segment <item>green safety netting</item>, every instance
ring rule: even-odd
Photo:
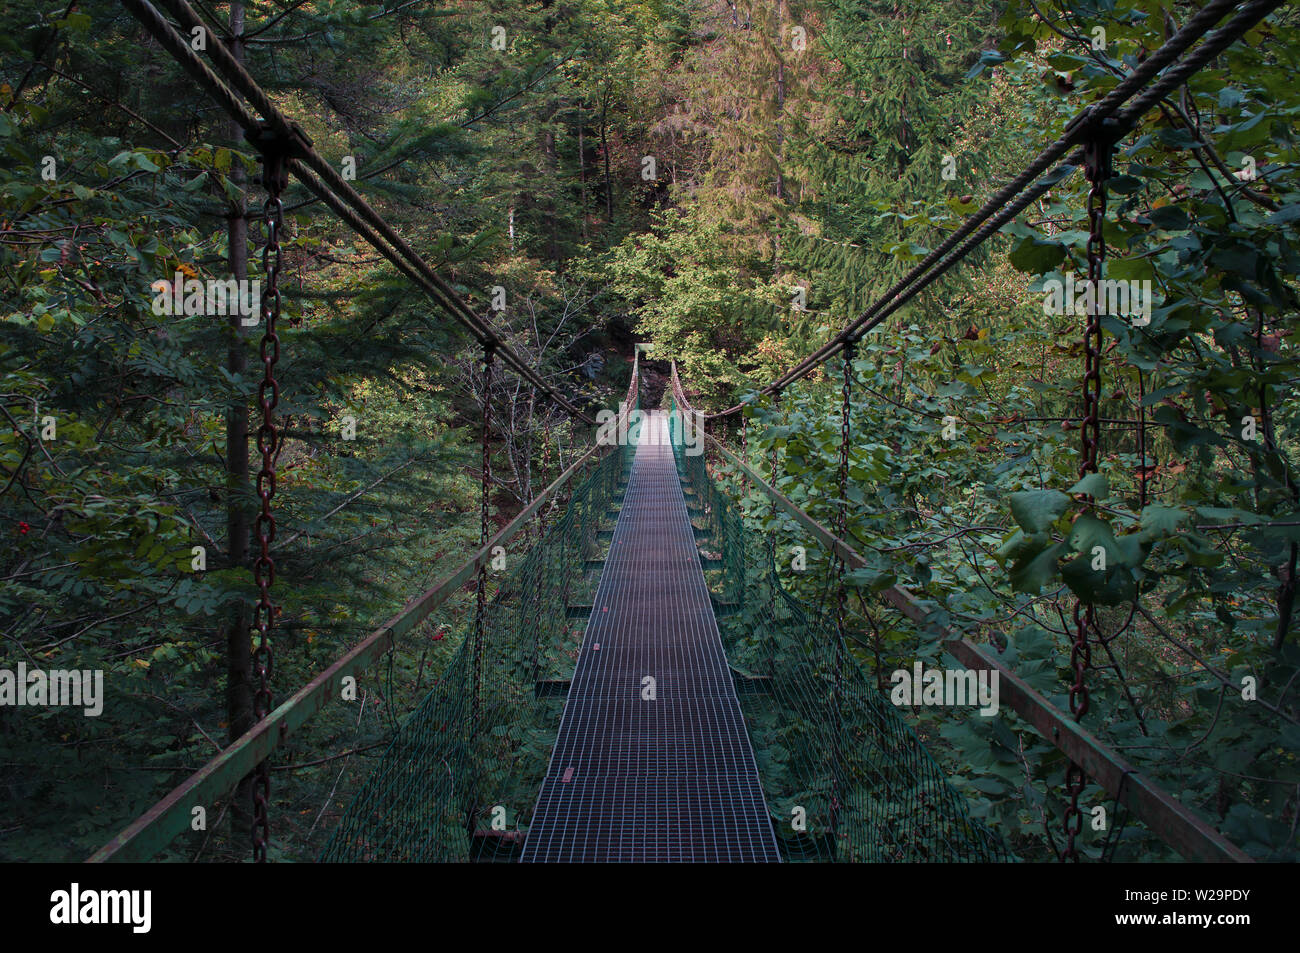
[[[708,473],[704,456],[686,454],[677,415],[670,415],[673,444],[714,594],[718,620],[783,853],[790,859],[858,861],[1006,860],[1007,852],[999,838],[972,817],[910,726],[870,681],[843,644],[833,620],[792,595],[780,582],[770,544],[746,527],[735,503]],[[469,861],[511,854],[511,831],[526,831],[548,761],[585,623],[580,607],[591,603],[631,461],[631,442],[601,456],[572,490],[562,515],[532,540],[526,553],[496,579],[498,589],[486,605],[477,680],[475,676],[473,618],[467,619],[459,646],[432,689],[396,732],[384,755],[352,800],[321,854],[323,861]],[[492,828],[494,810],[503,814],[508,831]]]
[[[486,605],[478,680],[479,714],[474,718],[473,618],[466,619],[457,651],[430,692],[402,724],[382,758],[354,798],[321,854],[322,861],[468,861],[506,849],[511,841],[492,825],[495,809],[509,832],[527,828],[556,735],[564,697],[563,685],[571,675],[585,624],[573,608],[591,603],[633,450],[626,445],[606,452],[573,489],[561,516],[532,541],[526,554],[493,580],[498,590]]]
[[[687,442],[704,448],[699,440],[685,440],[677,401],[667,395],[674,451],[715,600],[716,615],[755,752],[770,812],[786,858],[866,862],[1003,861],[1010,859],[1004,841],[970,814],[965,800],[950,784],[911,726],[855,660],[828,607],[816,608],[792,594],[778,575],[772,537],[747,527],[734,500],[709,473],[705,453],[687,453]]]

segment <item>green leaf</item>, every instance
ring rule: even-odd
[[[1196,507],[1195,512],[1200,516],[1211,521],[1236,522],[1250,524],[1257,524],[1263,522],[1262,518],[1251,512],[1233,508],[1205,507]]]
[[[1072,549],[1077,553],[1091,557],[1092,550],[1099,545],[1105,550],[1108,566],[1116,557],[1114,535],[1109,524],[1093,515],[1085,513],[1078,516],[1071,528],[1069,540]]]
[[[981,74],[987,67],[997,65],[1005,61],[1005,55],[997,50],[983,50],[978,60],[971,68],[965,76],[967,80],[972,79]]]
[[[1014,592],[1038,593],[1042,587],[1052,581],[1057,576],[1057,559],[1065,549],[1065,543],[1056,543],[1027,561],[1023,561],[1012,567],[1009,574]]]
[[[1155,539],[1175,535],[1180,526],[1187,518],[1187,514],[1184,510],[1159,504],[1152,504],[1143,509],[1141,516],[1142,536],[1146,539]]]
[[[1170,205],[1151,210],[1148,217],[1154,226],[1170,231],[1179,231],[1189,229],[1192,223],[1190,217],[1179,207]]]
[[[1236,106],[1244,100],[1244,95],[1242,91],[1236,87],[1226,86],[1219,91],[1218,98],[1219,107],[1226,110]]]
[[[1106,273],[1107,277],[1118,280],[1155,280],[1155,271],[1150,261],[1142,256],[1124,259],[1118,258],[1110,260],[1106,266]]]
[[[233,202],[237,202],[243,200],[244,194],[240,188],[234,184],[232,180],[226,177],[221,177],[219,181],[225,196]]]
[[[1109,489],[1106,477],[1099,473],[1091,473],[1086,475],[1075,484],[1068,492],[1072,494],[1085,494],[1093,497],[1098,500],[1106,500],[1109,496]]]
[[[1129,569],[1139,569],[1145,561],[1151,550],[1151,543],[1143,537],[1142,533],[1133,533],[1116,537],[1115,542],[1119,557],[1119,564]]]
[[[1185,129],[1176,129],[1168,127],[1162,127],[1157,131],[1157,136],[1163,144],[1173,149],[1188,149],[1202,145],[1200,141]]]
[[[1010,505],[1013,518],[1027,533],[1038,533],[1046,531],[1066,510],[1070,503],[1070,499],[1067,495],[1056,490],[1019,491],[1010,495]]]
[[[1107,181],[1107,189],[1117,194],[1132,194],[1141,190],[1143,184],[1142,180],[1130,175],[1119,175]]]
[[[1197,533],[1189,533],[1179,537],[1179,542],[1186,553],[1188,564],[1203,568],[1213,568],[1223,563],[1225,555],[1215,550],[1210,540]]]
[[[1300,203],[1296,203],[1284,206],[1272,214],[1265,220],[1267,225],[1275,225],[1288,224],[1300,220]]]
[[[1211,256],[1211,263],[1222,269],[1250,279],[1256,279],[1258,270],[1259,254],[1255,248],[1240,242],[1232,242],[1226,246],[1216,249]]]
[[[65,27],[74,32],[84,33],[89,29],[92,23],[92,17],[85,13],[75,12],[70,14],[65,18],[56,22],[56,26]]]
[[[1051,271],[1064,260],[1067,251],[1063,245],[1052,242],[1045,242],[1031,235],[1022,241],[1011,253],[1009,259],[1012,265],[1020,271],[1032,274],[1041,274]]]
[[[896,574],[867,567],[861,567],[844,575],[844,582],[849,585],[866,588],[875,593],[889,588],[897,582]]]
[[[1009,534],[994,555],[1003,564],[1010,560],[1023,560],[1031,557],[1050,544],[1050,537],[1046,532],[1027,534],[1018,528]]]
[[[1112,566],[1108,561],[1106,570],[1093,570],[1092,565],[1093,557],[1089,554],[1080,554],[1061,568],[1061,577],[1076,596],[1086,603],[1113,606],[1132,601],[1137,595],[1135,579],[1126,567]]]

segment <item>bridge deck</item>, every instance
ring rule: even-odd
[[[608,557],[602,574],[546,776],[521,857],[522,861],[778,861],[779,857],[753,754],[725,656],[668,439],[666,416],[657,412],[646,419]],[[654,679],[654,700],[647,699],[646,675]]]

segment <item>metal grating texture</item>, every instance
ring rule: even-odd
[[[699,558],[671,448],[666,417],[657,411],[645,419],[628,487],[574,673],[555,746],[522,853],[521,861],[736,862],[778,861],[780,856]],[[646,677],[654,679],[652,699]]]

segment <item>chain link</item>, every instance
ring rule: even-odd
[[[269,685],[274,661],[271,637],[277,609],[272,602],[270,591],[275,579],[275,565],[270,552],[276,533],[276,521],[271,508],[276,486],[276,457],[281,437],[273,419],[279,393],[275,372],[280,348],[277,325],[281,309],[281,296],[278,285],[281,268],[280,238],[283,227],[283,205],[280,197],[284,187],[283,172],[272,157],[266,157],[267,168],[263,176],[268,195],[263,209],[268,238],[261,254],[266,287],[260,302],[263,331],[259,351],[264,373],[257,393],[262,420],[255,437],[261,460],[256,489],[261,506],[255,523],[258,546],[253,572],[259,595],[254,614],[254,626],[257,641],[251,659],[257,683],[253,698],[255,721],[262,721],[271,711],[272,695]],[[270,762],[265,760],[256,768],[252,794],[253,804],[252,845],[254,862],[265,863],[269,836]]]
[[[770,563],[774,572],[776,569],[776,531],[775,524],[777,513],[776,499],[772,497],[770,513],[773,526],[768,536]],[[775,489],[777,485],[778,465],[778,449],[774,438],[769,451],[769,464],[770,468],[769,485]],[[778,388],[773,394],[773,411],[781,408],[781,392]],[[773,593],[773,606],[775,597]]]
[[[1081,457],[1079,478],[1098,472],[1101,411],[1101,375],[1103,336],[1101,319],[1100,292],[1105,250],[1106,180],[1110,177],[1113,141],[1104,134],[1097,134],[1085,147],[1085,167],[1090,186],[1088,197],[1089,238],[1087,243],[1088,293],[1090,298],[1084,335],[1085,367],[1082,385],[1083,413],[1081,424]],[[1068,692],[1070,711],[1079,722],[1088,714],[1090,700],[1085,678],[1091,662],[1090,633],[1097,629],[1095,606],[1076,598],[1073,610],[1074,631],[1070,657],[1072,680]],[[1072,761],[1067,765],[1065,787],[1070,800],[1064,816],[1065,847],[1062,858],[1071,861],[1080,859],[1076,841],[1083,828],[1083,813],[1079,803],[1086,784],[1086,776],[1078,764]],[[1093,497],[1084,495],[1085,508],[1092,508]]]

